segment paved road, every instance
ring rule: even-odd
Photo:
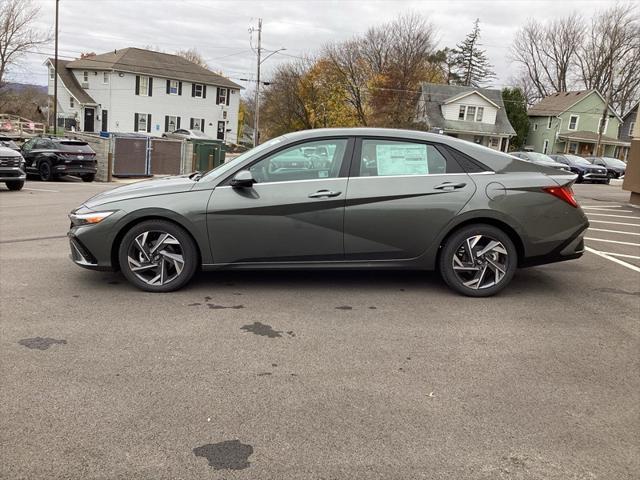
[[[117,274],[89,272],[73,266],[68,259],[66,212],[89,196],[108,187],[100,184],[30,182],[22,192],[0,191],[0,291],[2,306],[0,329],[0,479],[433,479],[633,479],[640,470],[640,396],[639,363],[640,273],[611,259],[637,265],[634,258],[609,255],[618,252],[640,256],[631,246],[589,240],[586,245],[608,256],[587,252],[581,260],[519,271],[509,289],[492,299],[468,299],[449,292],[434,273],[212,273],[200,275],[183,291],[160,296],[134,290]],[[593,213],[626,210],[624,223],[640,224],[638,211],[624,205],[626,197],[617,186],[576,186],[583,205],[607,206],[606,210],[587,209],[590,219],[617,219]],[[588,236],[640,242],[632,236],[592,230]],[[592,223],[595,228],[636,232],[636,226]]]

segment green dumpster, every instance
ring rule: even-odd
[[[224,144],[221,140],[199,140],[195,139],[190,141],[193,145],[193,169],[197,171],[208,171],[224,163],[225,159],[226,146]]]

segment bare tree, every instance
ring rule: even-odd
[[[579,78],[586,89],[596,89],[604,95],[611,98],[612,104],[624,114],[635,102],[640,91],[640,22],[637,10],[633,4],[618,4],[595,15],[587,32],[586,41],[579,47],[575,60]]]
[[[567,17],[555,20],[545,25],[533,20],[518,30],[511,51],[511,59],[520,64],[539,98],[558,92],[563,92],[569,90],[571,77],[571,68],[574,63],[584,30],[584,22],[576,13]]]
[[[191,49],[177,51],[175,54],[184,58],[189,61],[207,69],[209,68],[206,62],[200,53],[194,48],[189,48]]]
[[[0,85],[3,84],[5,74],[10,67],[18,62],[20,58],[30,50],[50,41],[52,35],[37,31],[33,25],[39,14],[40,10],[39,6],[35,6],[31,0],[0,0]]]

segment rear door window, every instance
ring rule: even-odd
[[[437,174],[458,173],[462,171],[455,161],[447,159],[435,146],[431,144],[380,139],[363,139],[361,149],[359,176],[413,176]]]
[[[59,144],[59,150],[64,151],[78,153],[94,153],[90,146],[86,142],[72,141],[60,141]]]

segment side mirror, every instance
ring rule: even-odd
[[[235,188],[247,188],[252,186],[256,181],[253,176],[251,170],[241,170],[232,178],[231,182],[231,186]]]

